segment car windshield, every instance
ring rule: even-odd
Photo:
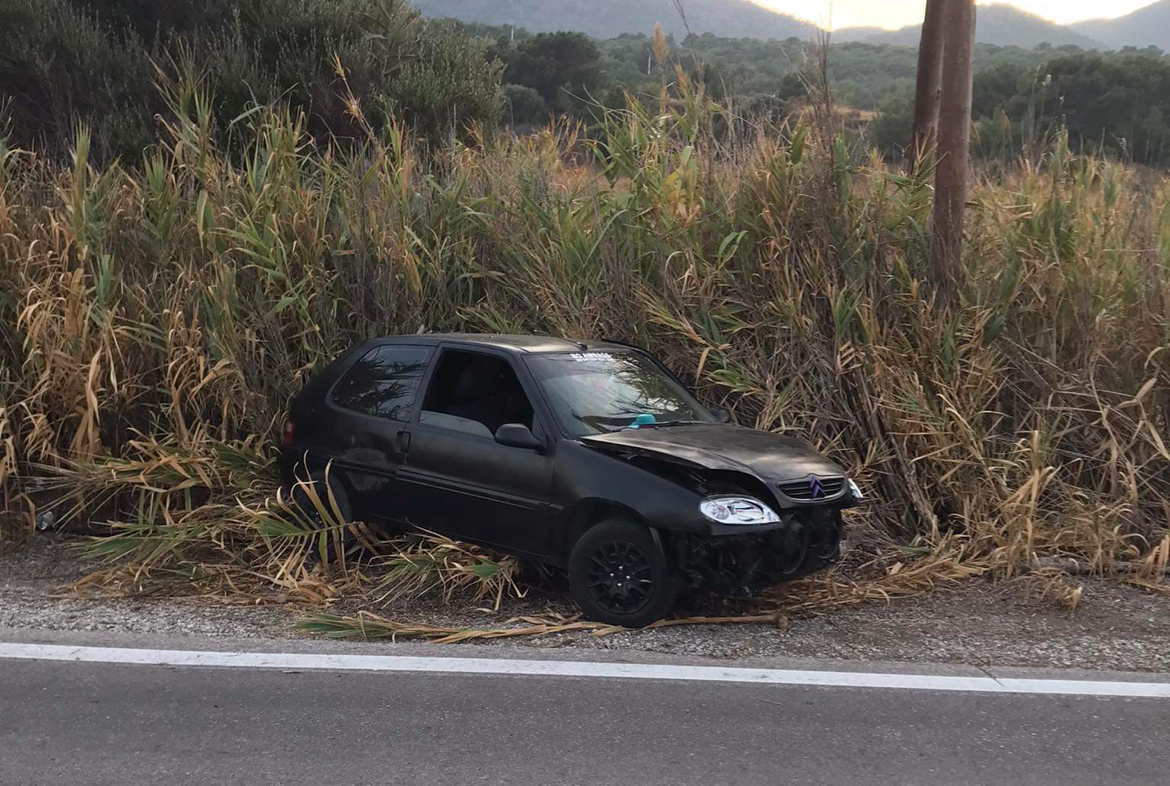
[[[574,436],[586,436],[634,428],[658,428],[684,424],[714,422],[714,417],[677,382],[646,357],[636,352],[592,352],[537,355],[528,359],[528,364],[565,431]]]

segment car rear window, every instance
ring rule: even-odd
[[[357,412],[402,421],[408,420],[431,353],[430,348],[422,347],[389,345],[374,348],[361,357],[345,374],[333,389],[331,396],[333,404]]]

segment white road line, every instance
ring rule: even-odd
[[[0,660],[39,660],[110,664],[267,669],[274,670],[444,673],[697,681],[829,687],[948,691],[981,693],[1158,698],[1170,698],[1170,683],[1002,678],[986,676],[960,676],[769,669],[595,662],[328,654],[165,650],[0,643]]]

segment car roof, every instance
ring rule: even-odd
[[[563,338],[533,335],[482,334],[464,333],[441,333],[382,337],[372,343],[405,343],[433,345],[446,342],[483,346],[521,353],[542,353],[627,350],[632,347],[613,342],[591,341],[579,341]]]

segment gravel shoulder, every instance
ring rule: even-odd
[[[728,659],[771,657],[919,663],[960,663],[978,666],[1023,666],[1170,673],[1170,597],[1096,579],[1085,579],[1082,607],[1072,614],[1051,602],[1030,597],[1020,584],[991,585],[982,580],[966,581],[919,597],[865,605],[791,618],[783,629],[768,625],[693,625],[596,637],[580,632],[504,640],[509,647],[524,646],[540,649],[631,651]],[[60,587],[94,568],[81,562],[64,541],[42,536],[0,556],[0,641],[8,630],[89,631],[159,636],[278,640],[304,637],[293,625],[306,610],[304,606],[232,606],[201,599],[102,598],[86,599],[62,595]],[[467,601],[446,605],[426,599],[379,610],[382,615],[399,621],[458,627],[502,627],[511,616],[574,612],[563,593],[534,590],[525,600],[508,602],[498,612],[476,609]],[[343,602],[335,610],[351,613],[357,607]],[[488,642],[449,647],[499,646]]]

